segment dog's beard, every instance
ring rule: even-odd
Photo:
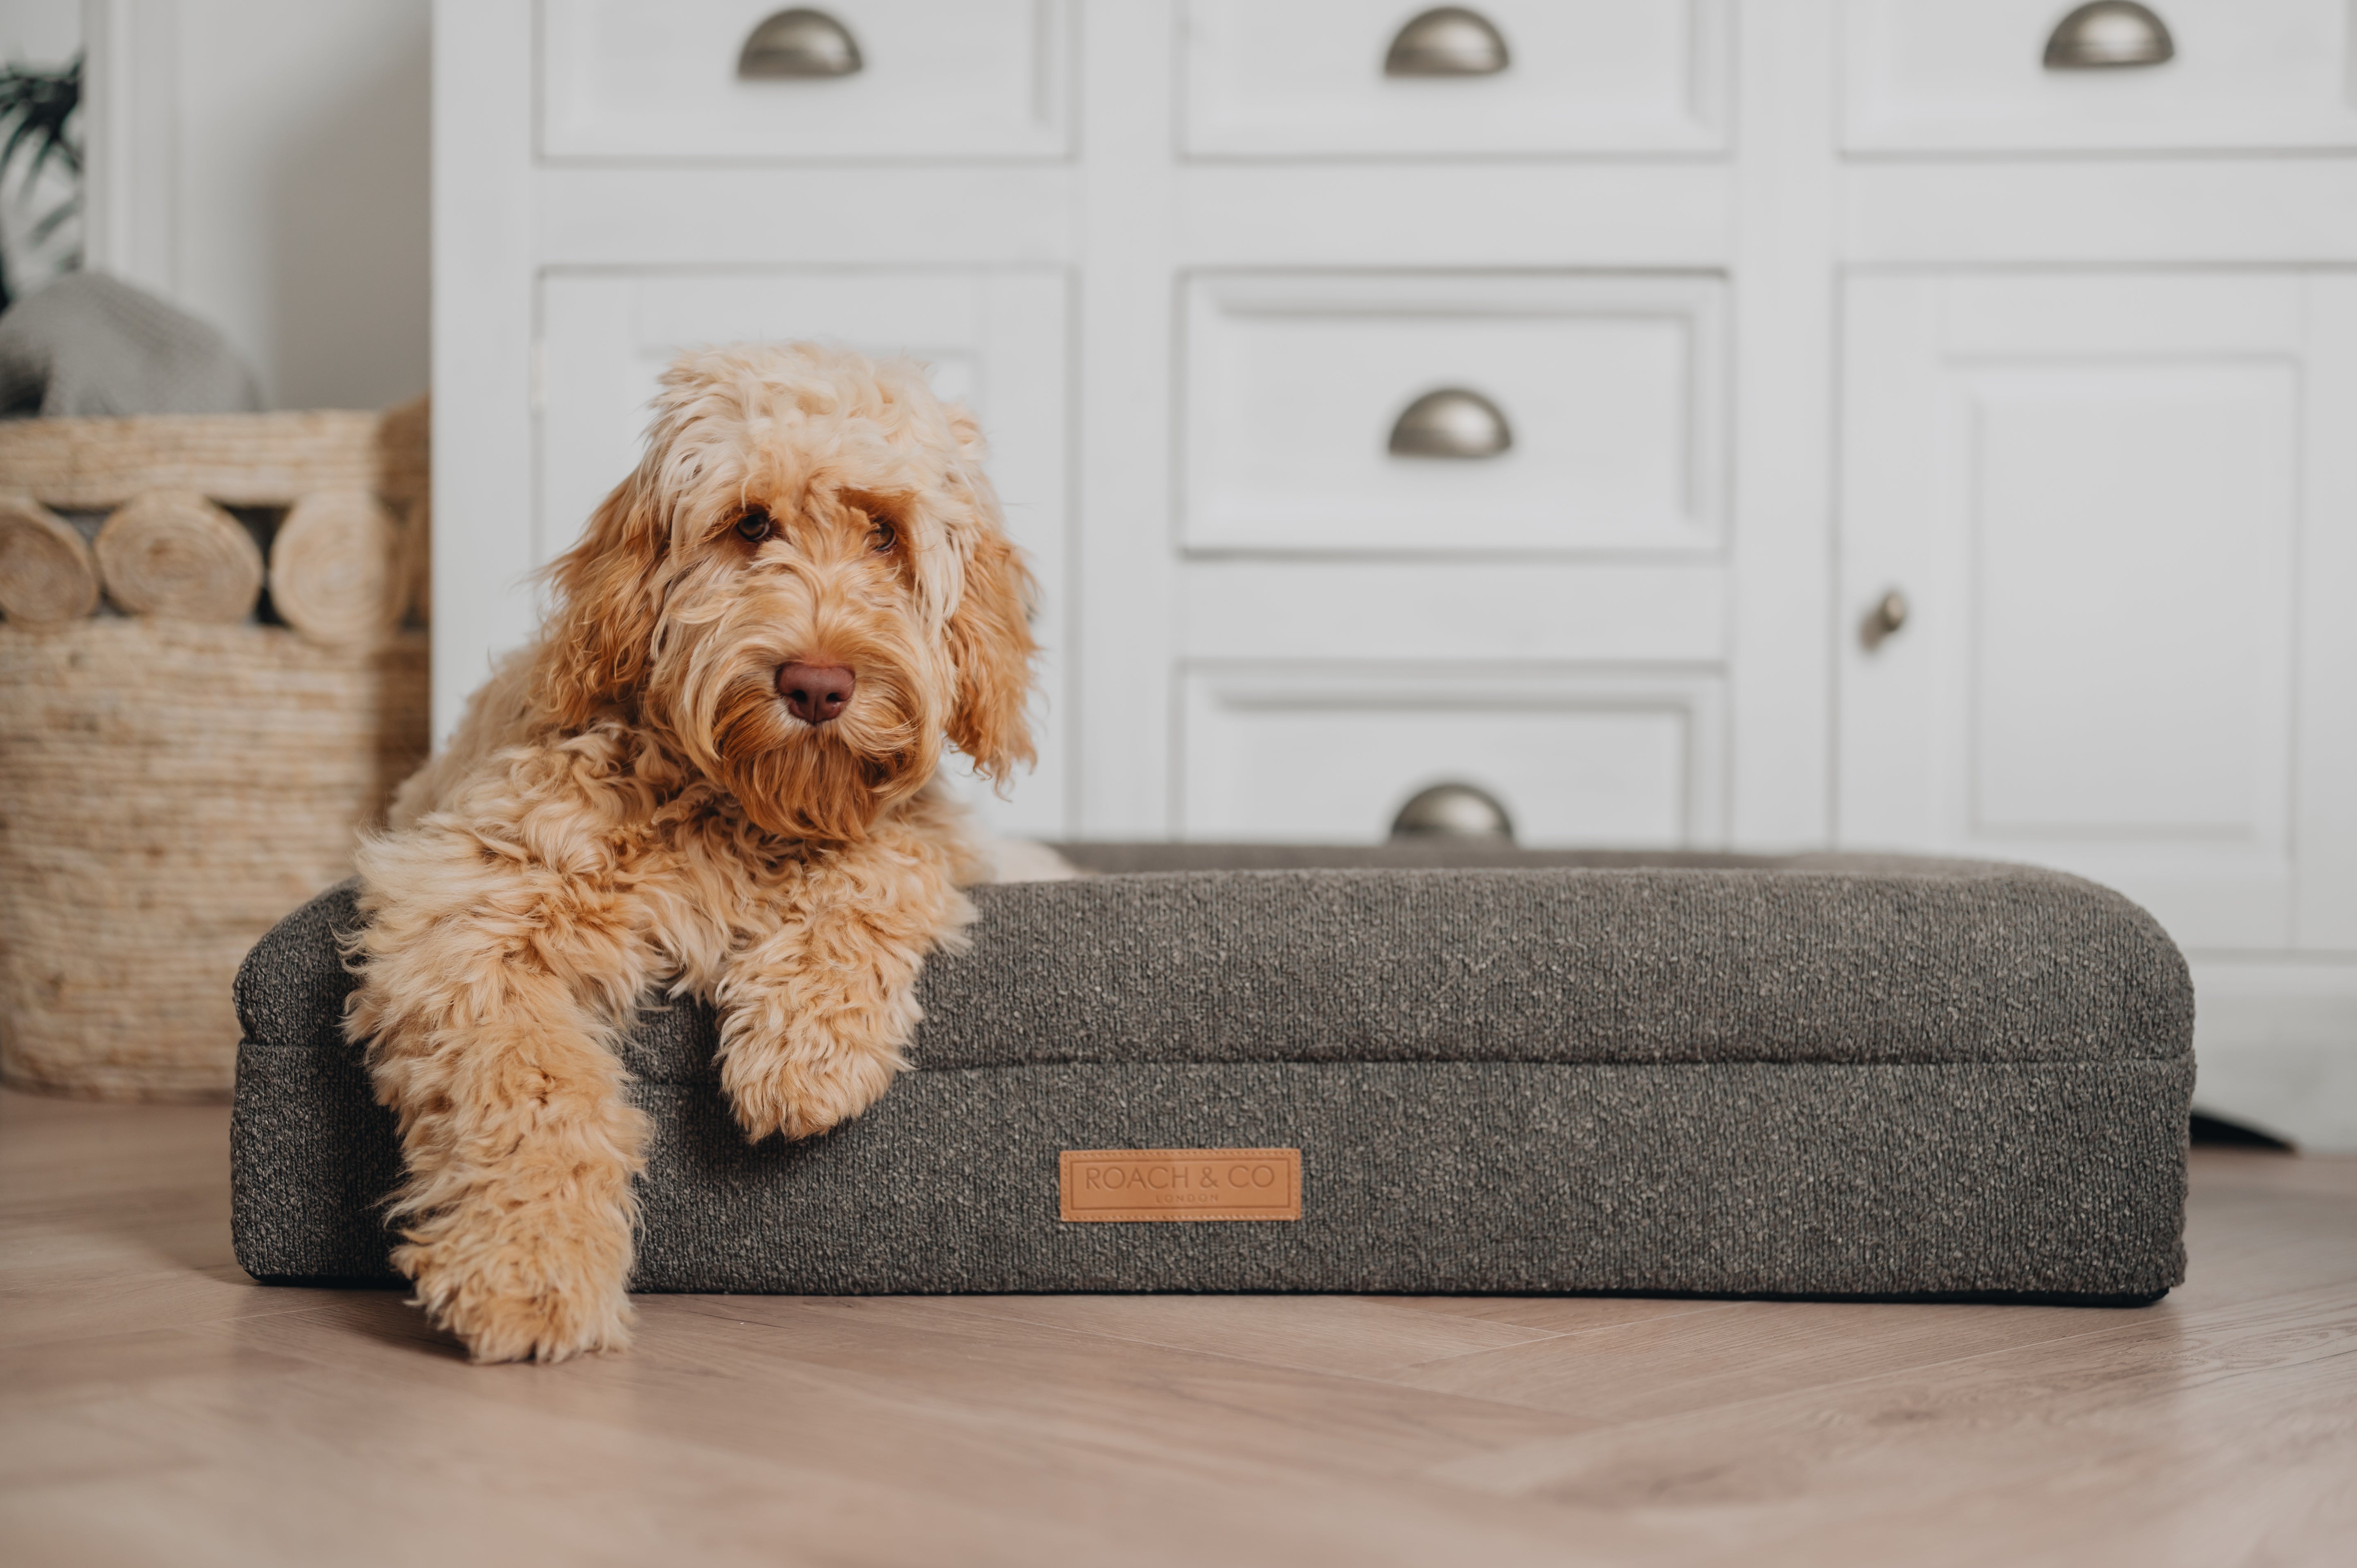
[[[863,662],[854,700],[842,717],[823,725],[811,725],[790,716],[778,693],[774,667],[742,671],[721,693],[709,732],[718,777],[758,826],[783,837],[835,841],[858,841],[881,809],[921,788],[938,762],[938,744],[909,682],[886,667]]]
[[[861,840],[880,811],[922,788],[938,767],[949,686],[945,661],[905,617],[866,604],[838,611],[815,626],[800,594],[752,593],[731,587],[673,595],[657,635],[646,712],[673,738],[687,759],[731,793],[752,823],[779,837],[838,842]],[[780,668],[815,648],[856,671],[856,691],[839,716],[813,725],[791,715],[777,685]]]

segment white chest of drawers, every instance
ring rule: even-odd
[[[994,811],[1008,830],[1081,835],[1372,838],[1415,789],[1462,778],[1501,798],[1528,841],[1773,848],[1876,844],[2036,860],[2089,871],[2148,903],[2192,953],[2202,993],[2203,1101],[2324,1142],[2357,1145],[2357,132],[2348,0],[2168,0],[2166,64],[2056,70],[2041,58],[2068,5],[2045,0],[1494,0],[1433,46],[1490,74],[1388,73],[1415,7],[1335,0],[845,0],[823,8],[860,62],[837,77],[741,78],[738,52],[774,6],[732,0],[445,0],[436,45],[436,703],[440,722],[533,615],[524,583],[627,464],[654,366],[683,341],[809,335],[920,354],[985,420],[1014,529],[1042,571],[1049,661],[1041,770]],[[1402,431],[1428,393],[1442,417]]]

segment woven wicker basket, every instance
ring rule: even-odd
[[[112,615],[53,624],[0,623],[0,1077],[12,1085],[104,1099],[218,1099],[229,1090],[239,1033],[229,990],[244,951],[285,913],[348,874],[355,837],[427,750],[427,637],[414,627],[336,642],[304,637],[285,627]],[[385,417],[360,414],[24,422],[0,428],[0,489],[27,493],[60,511],[108,509],[156,486],[181,486],[228,505],[286,506],[321,489],[367,489],[398,517],[424,495],[423,417],[408,409]]]

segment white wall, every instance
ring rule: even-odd
[[[90,263],[160,292],[223,329],[259,371],[267,402],[275,407],[371,407],[408,399],[428,385],[429,10],[427,0],[83,0],[83,27],[89,41]]]
[[[67,62],[81,46],[81,0],[9,0],[0,6],[0,61],[51,68]]]
[[[0,188],[0,243],[5,243],[9,290],[19,295],[36,290],[70,263],[81,243],[80,220],[68,218],[43,241],[36,243],[29,231],[73,190],[72,179],[54,159],[45,166],[33,190],[27,192],[24,177],[31,156],[21,148]],[[0,0],[0,62],[45,69],[64,67],[81,47],[81,25],[78,0]]]

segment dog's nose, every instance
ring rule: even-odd
[[[776,682],[791,714],[813,725],[824,725],[839,716],[854,695],[856,678],[852,669],[836,665],[821,666],[792,662],[780,668]]]

